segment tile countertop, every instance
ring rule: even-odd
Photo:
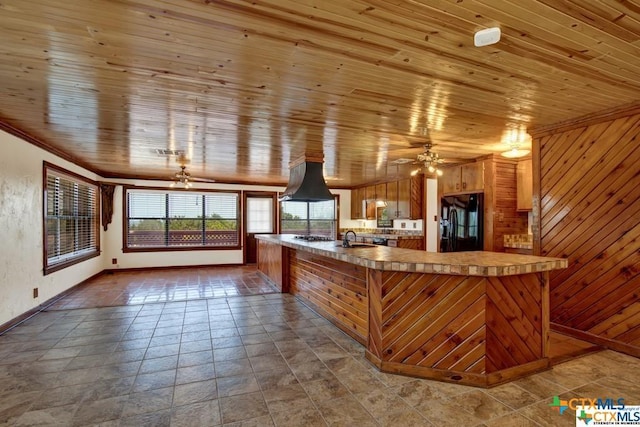
[[[383,238],[393,240],[416,240],[425,238],[421,235],[409,235],[378,233],[356,233],[358,243],[362,241],[362,238]],[[343,238],[344,232],[339,233],[339,238]]]
[[[529,249],[533,249],[533,236],[528,234],[518,234],[514,235],[503,235],[503,246],[506,248]]]
[[[482,251],[472,252],[437,253],[384,246],[377,246],[358,248],[343,248],[340,241],[320,242],[309,242],[296,239],[290,235],[256,235],[257,239],[299,250],[303,250],[311,253],[378,270],[477,276],[504,276],[533,273],[568,268],[568,259]]]

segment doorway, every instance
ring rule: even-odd
[[[272,234],[277,233],[277,193],[273,192],[244,192],[244,199],[244,238],[244,260],[245,264],[253,264],[257,262],[257,242],[255,236],[257,234]]]

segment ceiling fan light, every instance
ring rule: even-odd
[[[431,165],[428,166],[428,171],[431,173],[433,173],[437,170]]]
[[[441,176],[443,175],[443,171],[441,169],[437,169],[436,172],[437,176]]]
[[[420,168],[418,168],[412,171],[411,172],[411,176],[415,176],[420,172]]]
[[[517,148],[518,147],[513,147],[512,149],[501,153],[502,156],[508,158],[517,158],[525,156],[530,153],[530,151]]]

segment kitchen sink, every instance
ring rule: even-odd
[[[352,248],[357,248],[372,247],[376,247],[377,245],[370,244],[364,243],[351,243],[350,246]],[[335,246],[343,247],[342,244],[339,244]]]

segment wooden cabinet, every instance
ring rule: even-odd
[[[398,214],[397,218],[408,219],[421,219],[423,215],[423,175],[416,175],[416,176],[398,181]]]
[[[404,248],[409,249],[424,250],[424,243],[423,239],[388,239],[388,246],[393,247]]]
[[[421,219],[423,215],[423,175],[417,175],[417,176],[400,180],[353,189],[351,191],[351,218],[372,220],[376,219],[376,200],[382,200],[387,203],[386,212],[389,219]],[[363,206],[363,201],[367,203]]]
[[[442,194],[459,193],[466,193],[479,192],[484,189],[484,162],[474,162],[443,169],[443,175],[440,179],[442,183]]]
[[[386,193],[386,201],[387,205],[386,209],[388,218],[393,219],[398,217],[398,181],[387,182]]]
[[[378,184],[375,186],[376,190],[375,195],[375,200],[378,201],[386,201],[387,199],[387,184],[385,183],[381,183],[383,184]]]
[[[366,214],[363,206],[365,198],[365,187],[357,188],[351,190],[351,219],[364,219]]]
[[[533,186],[532,173],[532,159],[525,159],[518,162],[516,175],[517,183],[517,211],[531,211],[532,209]]]

